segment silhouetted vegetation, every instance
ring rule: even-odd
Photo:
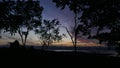
[[[19,48],[20,44],[19,44],[18,40],[13,41],[15,42],[10,42],[10,48]]]
[[[70,9],[70,10],[74,12],[79,17],[80,18],[76,19],[80,21],[75,23],[80,23],[75,27],[77,28],[77,26],[79,30],[81,34],[88,37],[88,38],[92,38],[100,40],[100,43],[105,42],[106,42],[106,44],[116,45],[120,46],[119,44],[120,38],[119,39],[120,31],[120,20],[119,22],[120,18],[120,8],[119,10],[120,4],[119,6],[120,2],[119,0],[99,0],[101,1],[93,0],[53,0],[53,2],[55,2],[57,7],[61,7],[63,10],[67,5]],[[79,14],[76,13],[81,13],[81,15]],[[104,35],[104,39],[103,37]]]
[[[80,66],[83,64],[87,65],[91,63],[94,67],[96,63],[100,65],[103,64],[111,65],[112,64],[120,63],[120,57],[106,54],[101,54],[82,52],[67,51],[52,51],[48,50],[36,49],[32,46],[25,46],[26,45],[26,41],[30,31],[34,31],[39,35],[41,43],[43,44],[43,49],[44,47],[46,48],[52,44],[52,43],[61,41],[62,39],[65,35],[60,33],[59,30],[60,27],[64,27],[70,36],[71,39],[74,46],[75,51],[77,50],[77,38],[81,33],[81,35],[91,39],[98,39],[100,43],[104,43],[110,46],[114,45],[118,46],[117,50],[120,54],[120,37],[119,39],[120,33],[120,8],[119,10],[120,5],[120,1],[118,0],[53,0],[53,2],[55,2],[57,7],[61,7],[61,9],[64,9],[67,5],[71,11],[74,12],[75,18],[74,16],[74,21],[73,34],[70,32],[68,28],[60,25],[59,21],[55,19],[53,20],[42,20],[42,16],[41,16],[43,9],[40,5],[39,1],[29,0],[23,1],[25,0],[10,1],[0,0],[0,32],[8,32],[12,35],[15,35],[17,32],[20,36],[22,41],[22,45],[25,45],[21,46],[18,40],[9,43],[10,47],[9,48],[5,47],[0,47],[0,62],[4,63],[4,61],[6,65],[12,63],[10,64],[15,66],[14,62],[15,63],[16,63],[20,62],[19,67],[23,63],[34,63],[36,62],[40,64],[40,61],[42,64],[40,66],[43,64],[45,64],[44,66],[48,64],[50,64],[54,66],[55,63],[61,66],[61,64],[65,64],[72,65],[75,67],[76,65]],[[0,36],[1,40],[2,36]]]
[[[73,42],[74,49],[76,52],[77,48],[77,40],[78,32],[77,28],[79,24],[78,19],[79,16],[78,16],[80,12],[81,8],[80,10],[79,1],[80,0],[53,0],[53,2],[55,2],[57,7],[61,7],[62,11],[66,6],[67,5],[72,12],[73,10],[74,16],[75,14],[74,21],[74,25],[72,29],[71,30],[73,31],[70,32],[66,27],[66,29],[68,33],[71,38],[72,44]]]
[[[29,1],[18,1],[20,0],[16,1],[6,1],[2,0],[4,1],[0,1],[0,10],[3,10],[1,11],[0,12],[0,23],[1,21],[0,25],[0,29],[4,32],[10,32],[11,36],[12,35],[16,33],[18,33],[20,35],[21,39],[23,45],[27,44],[26,43],[27,38],[30,31],[33,30],[39,26],[40,26],[42,18],[41,16],[43,9],[40,5],[39,1],[27,0]]]
[[[54,42],[54,43],[57,42],[61,41],[64,36],[64,34],[60,34],[59,29],[60,25],[58,20],[54,19],[54,20],[49,21],[51,20],[44,20],[42,24],[39,28],[39,29],[36,30],[36,34],[39,34],[41,43],[42,43],[44,49],[45,48],[46,48]]]

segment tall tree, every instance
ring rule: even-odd
[[[18,13],[23,14],[23,23],[21,28],[20,26],[20,30],[19,28],[18,32],[20,35],[23,42],[23,45],[25,45],[27,37],[30,31],[38,27],[39,26],[40,26],[42,18],[41,16],[43,8],[41,7],[39,1],[26,1],[28,2],[23,2],[23,5],[18,3],[20,5],[16,6],[16,11],[18,11]],[[20,7],[18,7],[22,5],[24,7]],[[23,40],[23,36],[24,34],[24,38]],[[20,10],[19,8],[20,8],[22,9]],[[23,30],[27,29],[26,30],[26,31]]]
[[[60,34],[59,31],[60,25],[58,20],[54,19],[54,20],[49,21],[51,20],[44,20],[42,24],[39,29],[36,30],[36,34],[39,34],[41,42],[42,42],[44,48],[45,46],[46,48],[54,42],[59,42],[61,39],[62,41],[62,39],[64,36],[64,34]]]
[[[77,12],[82,12],[82,14],[79,19],[80,20],[80,24],[78,25],[78,29],[82,34],[83,35],[87,36],[89,38],[94,38],[99,40],[100,42],[100,43],[105,42],[107,42],[105,43],[109,45],[109,44],[114,45],[120,45],[120,38],[118,38],[120,34],[120,27],[119,29],[120,25],[120,8],[119,10],[120,4],[120,0],[98,0],[100,1],[96,0],[53,0],[57,5],[57,7],[62,7],[62,9],[64,9],[66,5],[72,10],[70,11],[78,10],[73,6],[78,6],[76,7],[80,10],[82,10]],[[77,5],[74,5],[75,4]]]
[[[115,43],[114,44],[119,42],[120,38],[118,38],[118,37],[120,33],[119,30],[120,32],[120,20],[119,22],[120,18],[120,14],[119,10],[120,12],[119,6],[120,8],[120,1],[118,0],[105,0],[95,1],[97,0],[88,1],[86,0],[88,8],[85,8],[83,9],[83,13],[80,19],[81,19],[81,23],[85,25],[83,26],[82,24],[82,26],[85,30],[85,27],[87,32],[89,32],[85,34],[88,35],[92,38],[94,35],[94,38],[96,38],[100,40],[100,42],[106,42],[107,44],[111,43],[111,44]],[[93,36],[92,31],[95,27],[96,28],[96,32]],[[104,35],[104,39],[103,37]]]
[[[82,2],[79,0],[53,0],[53,2],[55,2],[57,7],[61,7],[61,9],[64,9],[67,5],[72,12],[73,10],[74,16],[75,14],[74,19],[74,25],[72,31],[72,36],[71,33],[68,29],[67,27],[66,29],[68,33],[71,38],[74,48],[75,52],[77,49],[77,39],[78,33],[77,28],[79,23],[78,20],[78,16],[81,10],[81,8],[80,10],[81,6],[82,5],[78,4]]]
[[[26,45],[26,41],[29,33],[32,29],[33,30],[39,26],[40,26],[42,17],[41,16],[43,8],[41,7],[39,1],[27,0],[29,1],[21,1],[17,0],[19,1],[1,1],[2,4],[6,3],[5,4],[5,5],[8,4],[6,7],[8,9],[3,9],[2,7],[0,8],[4,10],[2,11],[6,11],[3,13],[3,17],[0,18],[2,20],[3,20],[4,23],[2,24],[3,28],[5,26],[4,30],[7,32],[10,32],[12,34],[18,33],[20,35],[22,42],[23,45]]]
[[[85,28],[87,27],[87,30],[85,31],[89,32],[89,37],[90,35],[92,39],[93,38],[98,39],[100,43],[104,43],[103,42],[107,44],[109,46],[116,46],[120,47],[120,41],[119,43],[120,39],[119,37],[120,35],[120,27],[119,29],[120,25],[120,8],[119,10],[120,5],[120,1],[118,0],[105,0],[97,1],[93,0],[92,2],[88,1],[88,4],[89,8],[85,9],[84,10],[83,14],[81,18],[81,23],[82,21],[85,25],[82,27]],[[96,28],[96,32],[93,36],[92,33],[93,28]],[[117,49],[120,53],[120,48],[118,48]],[[87,33],[86,35],[88,35]]]

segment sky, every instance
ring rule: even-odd
[[[74,20],[74,13],[72,11],[71,12],[67,6],[64,10],[60,10],[62,9],[56,7],[55,3],[52,2],[52,0],[40,0],[40,5],[43,6],[44,9],[42,14],[42,18],[45,19],[50,20],[57,19],[59,20],[61,25],[67,27],[67,28],[71,28],[72,24],[73,26]],[[12,36],[8,33],[2,33],[1,35],[3,36],[1,40],[0,38],[0,45],[7,44],[9,43],[7,42],[11,42],[15,40],[16,39],[20,41],[20,37],[17,33],[15,36]],[[32,30],[29,34],[27,41],[27,44],[30,45],[40,45],[39,37],[37,35],[36,36]],[[53,43],[56,45],[63,45],[70,46],[72,45],[71,40],[69,36],[64,28],[60,28],[60,32],[62,35],[62,33],[66,34],[67,38],[64,38],[61,42],[57,43]],[[96,43],[92,40],[85,39],[81,38],[79,38],[79,42],[78,45],[89,46],[97,46],[100,45]]]

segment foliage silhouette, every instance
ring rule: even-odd
[[[59,29],[60,25],[58,20],[54,19],[54,20],[49,21],[51,20],[44,20],[42,24],[39,29],[36,30],[36,34],[39,34],[41,43],[42,43],[44,49],[45,48],[46,48],[54,42],[58,42],[61,41],[64,36],[64,34],[60,34],[59,31]]]
[[[18,41],[18,40],[13,41],[15,42],[9,42],[10,46],[10,48],[19,48],[20,46],[19,42]]]
[[[41,22],[42,16],[41,16],[43,9],[40,5],[39,1],[30,0],[26,1],[21,1],[17,0],[19,1],[0,1],[0,10],[3,10],[1,11],[0,12],[0,22],[3,22],[1,23],[0,23],[0,27],[1,31],[3,29],[4,32],[10,32],[11,34],[12,35],[16,33],[18,33],[20,36],[22,41],[22,45],[26,45],[26,41],[29,33],[32,29],[33,30],[39,26],[40,26]],[[4,7],[6,8],[3,8]]]
[[[74,12],[75,13],[83,13],[78,17],[80,18],[78,18],[80,22],[77,23],[81,23],[77,26],[79,29],[79,33],[82,33],[82,35],[87,36],[89,38],[94,38],[100,40],[100,43],[105,42],[107,43],[105,44],[118,45],[119,47],[120,40],[119,35],[120,37],[120,20],[119,22],[120,18],[120,8],[119,10],[120,4],[119,6],[120,2],[119,0],[99,0],[101,1],[93,0],[53,0],[53,2],[55,2],[57,7],[61,7],[61,9],[64,9],[67,5],[70,9],[70,10]],[[96,31],[93,30],[97,29],[96,30]]]
[[[0,33],[4,28],[4,32],[8,30],[8,24],[7,26],[8,22],[8,18],[7,15],[9,15],[10,9],[11,7],[9,6],[13,3],[12,2],[2,1],[0,1],[0,23],[1,21],[0,26]]]
[[[72,12],[73,10],[74,16],[75,14],[74,21],[74,25],[72,31],[72,37],[70,33],[71,33],[67,28],[66,30],[71,38],[74,48],[75,51],[77,51],[77,35],[78,37],[77,28],[79,24],[78,19],[79,12],[81,11],[80,7],[82,6],[79,6],[79,2],[78,4],[79,0],[53,0],[53,2],[55,2],[57,7],[61,7],[61,9],[64,9],[67,5]]]
[[[83,28],[87,28],[86,33],[88,34],[85,34],[91,36],[92,39],[94,35],[94,37],[95,37],[100,40],[100,43],[105,42],[106,42],[106,43],[108,46],[111,45],[109,46],[113,45],[115,46],[116,45],[120,46],[119,44],[120,42],[119,43],[120,39],[119,37],[120,35],[120,27],[119,29],[120,25],[120,14],[119,10],[120,12],[119,6],[120,8],[120,1],[118,0],[102,0],[98,1],[92,0],[94,1],[87,1],[89,8],[84,8],[83,13],[80,19],[82,20],[80,21],[84,23],[81,24],[84,24]],[[96,32],[93,36],[92,34],[93,27],[94,29],[95,27],[97,31]]]

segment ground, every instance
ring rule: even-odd
[[[94,54],[90,53],[78,52],[61,52],[49,51],[41,50],[31,49],[27,48],[29,49],[23,48],[1,48],[0,51],[0,60],[1,60],[0,62],[2,62],[2,64],[10,64],[14,65],[14,63],[21,64],[21,65],[23,64],[27,65],[28,64],[26,63],[31,64],[27,66],[29,66],[32,64],[33,65],[34,63],[36,67],[36,65],[41,66],[49,66],[47,65],[55,66],[57,65],[58,67],[66,65],[67,66],[78,66],[76,67],[86,66],[84,67],[88,66],[88,63],[91,67],[92,66],[100,65],[97,67],[105,65],[111,66],[114,65],[119,65],[120,63],[120,58],[118,57],[114,57],[102,54]]]

